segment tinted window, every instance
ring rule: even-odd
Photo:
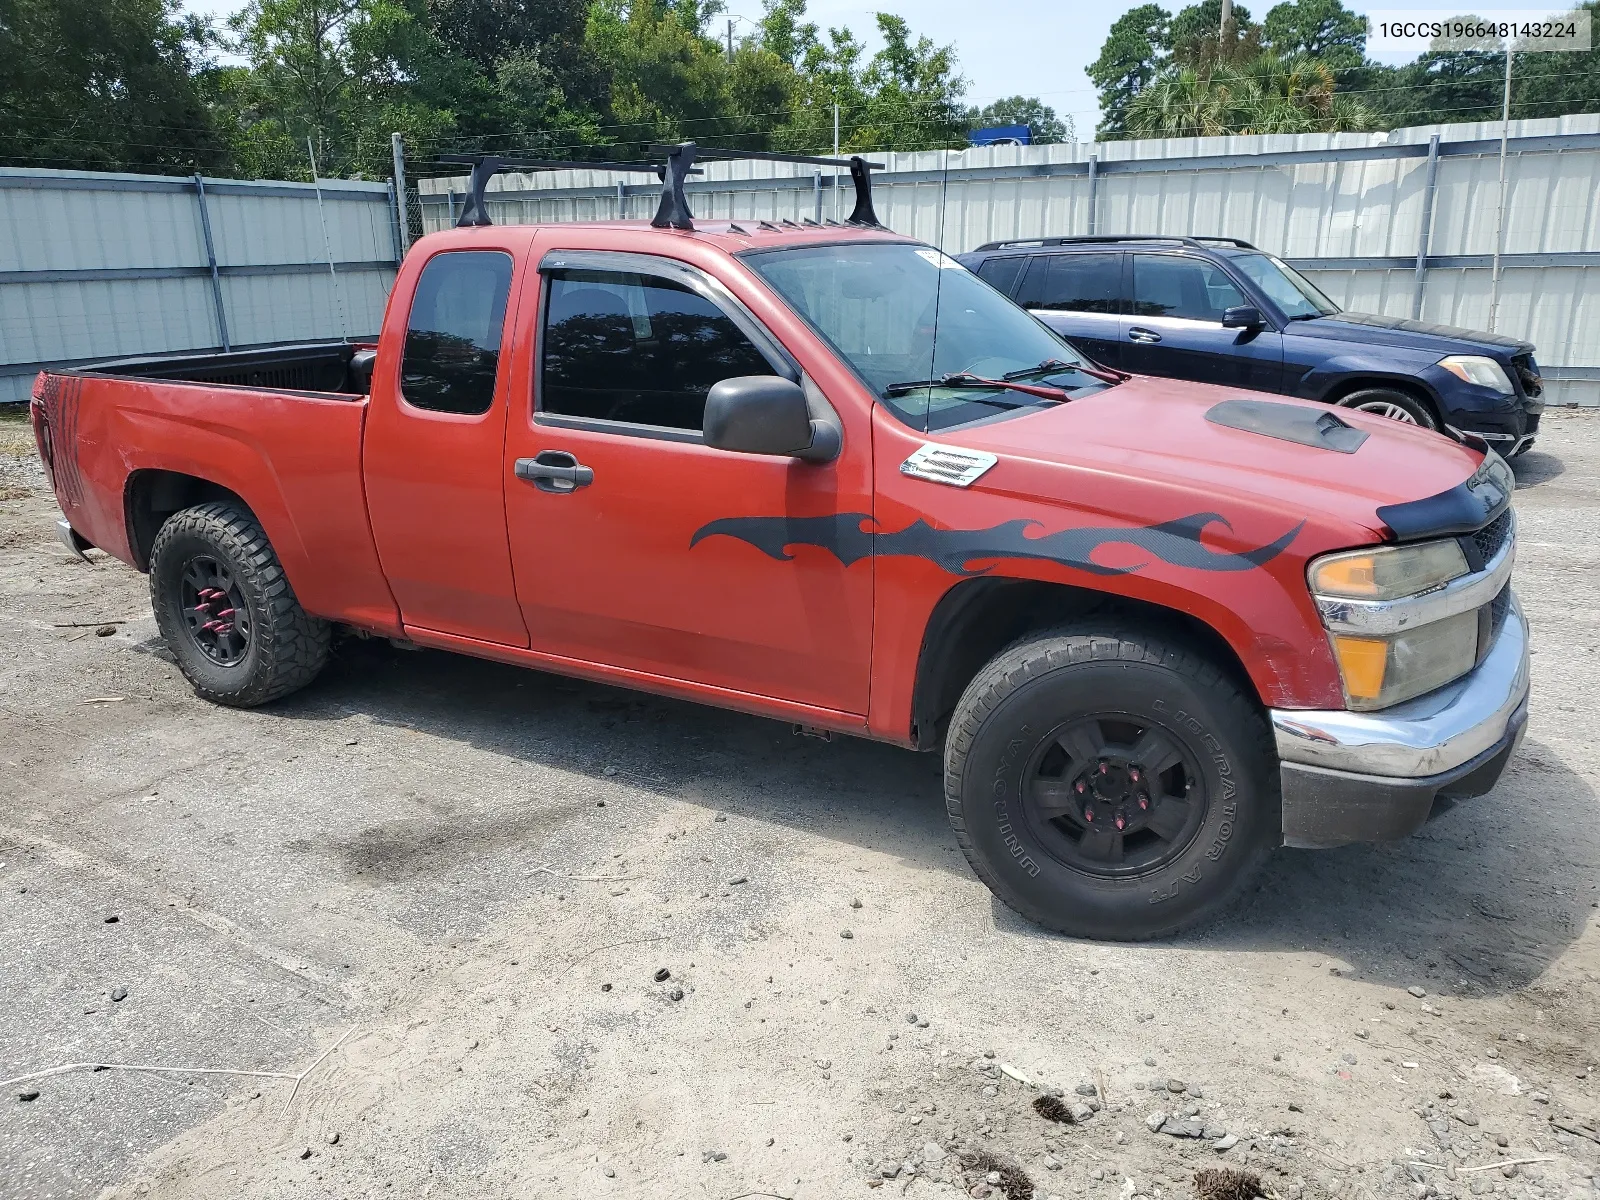
[[[1056,310],[1114,314],[1119,313],[1121,255],[1114,253],[1079,253],[1049,256],[1041,261],[1042,271],[1036,273],[1035,298],[1029,301],[1031,306]]]
[[[543,352],[540,410],[551,413],[657,426],[700,430],[707,393],[715,383],[731,377],[773,374],[772,366],[724,311],[687,287],[665,278],[630,273],[572,270],[547,275],[549,294]]]
[[[1018,278],[1028,261],[1027,256],[1013,256],[990,258],[981,263],[977,272],[978,276],[1001,293],[1009,296],[1014,289]]]
[[[1248,303],[1220,268],[1198,259],[1171,255],[1134,254],[1133,313],[1138,316],[1161,316],[1220,322],[1226,309]]]
[[[512,257],[499,251],[462,251],[438,254],[427,262],[415,288],[401,368],[401,391],[407,402],[419,408],[462,414],[486,413],[492,403],[512,270]]]

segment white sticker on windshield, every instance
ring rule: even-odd
[[[937,250],[924,248],[914,251],[917,255],[943,269],[964,269],[959,262]]]

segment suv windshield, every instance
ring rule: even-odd
[[[1278,258],[1261,252],[1247,252],[1228,255],[1232,264],[1241,271],[1271,299],[1290,320],[1333,315],[1340,311],[1339,307],[1296,270]]]
[[[912,243],[853,243],[744,253],[741,257],[850,364],[867,385],[904,421],[920,430],[944,428],[1009,409],[1037,405],[1040,400],[999,388],[934,386],[903,390],[892,385],[962,373],[992,379],[1025,374],[1028,381],[1073,390],[1103,387],[1102,382],[1070,369],[1087,361],[1049,329],[940,251]]]

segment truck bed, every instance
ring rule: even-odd
[[[362,396],[368,394],[373,348],[344,342],[286,343],[231,352],[183,353],[124,358],[94,363],[77,369],[81,374],[186,382],[331,395]]]
[[[363,488],[362,442],[368,404],[363,359],[371,349],[342,343],[309,343],[219,354],[174,355],[116,360],[74,370],[45,372],[35,384],[33,412],[41,451],[74,536],[142,570],[159,526],[173,512],[211,499],[239,503],[255,514],[268,535],[303,606],[314,615],[387,632],[399,630],[398,615],[376,554]]]

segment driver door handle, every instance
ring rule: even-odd
[[[1162,339],[1160,334],[1153,330],[1139,326],[1133,326],[1128,331],[1129,340],[1145,344],[1159,343]]]
[[[532,458],[517,459],[513,468],[517,478],[532,482],[539,490],[557,494],[568,493],[592,483],[594,479],[593,469],[578,462],[574,455],[561,450],[544,450]]]

